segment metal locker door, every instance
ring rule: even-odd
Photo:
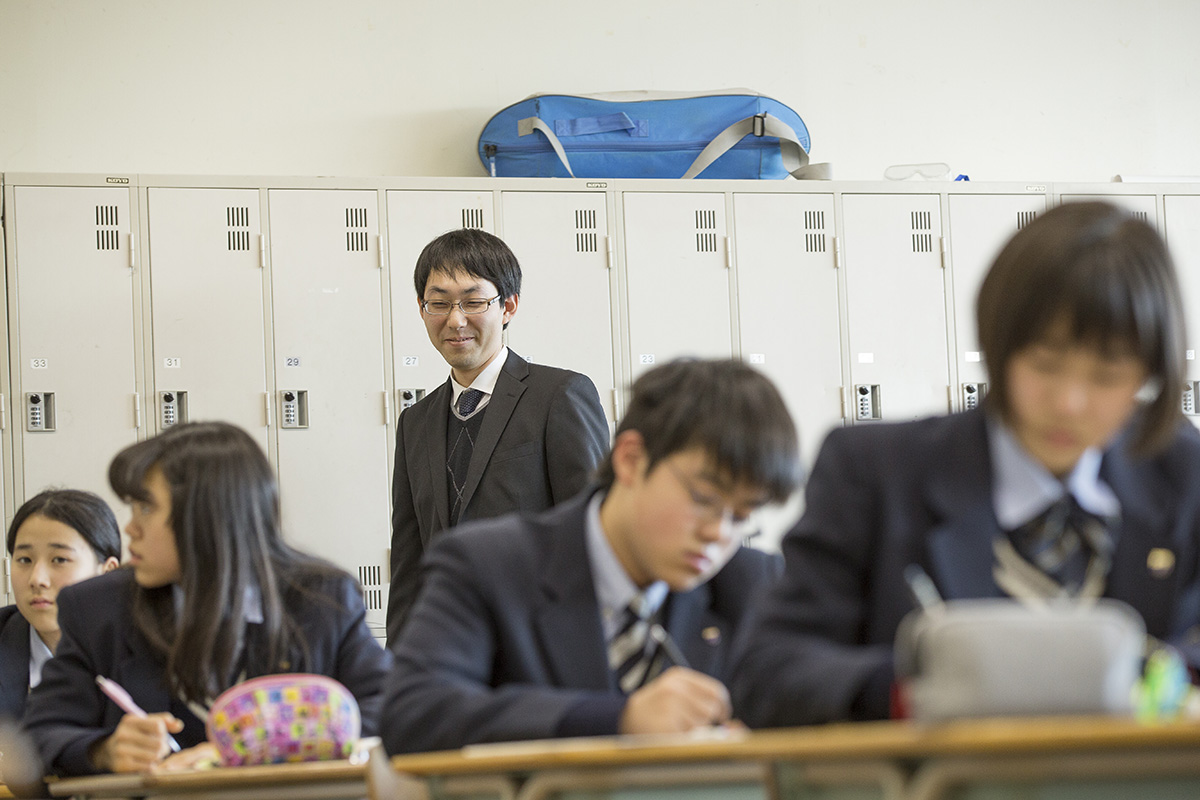
[[[147,406],[155,417],[152,427],[159,431],[183,421],[224,420],[246,429],[267,452],[267,359],[264,300],[264,270],[258,190],[248,189],[149,188],[147,195],[152,323],[152,395]]]
[[[1160,230],[1157,219],[1157,196],[1153,194],[1140,195],[1110,194],[1105,193],[1097,194],[1072,193],[1060,195],[1058,199],[1060,203],[1087,201],[1100,201],[1109,203],[1128,210],[1135,216]]]
[[[612,278],[605,193],[534,192],[503,192],[501,198],[505,239],[518,258],[523,272],[521,300],[517,314],[508,327],[508,342],[518,354],[534,362],[569,369],[589,375],[601,397],[610,425],[614,422],[613,391],[616,386],[613,355]]]
[[[769,376],[781,391],[796,422],[806,463],[811,463],[827,431],[842,424],[842,365],[838,275],[833,257],[834,207],[832,194],[734,194],[734,244],[742,356]]]
[[[629,354],[631,381],[652,365],[681,356],[728,358],[734,353],[724,193],[650,193],[628,192],[622,194]]]
[[[450,368],[429,340],[419,308],[413,278],[416,261],[424,246],[441,234],[454,229],[474,228],[495,232],[495,220],[492,192],[484,191],[449,191],[389,190],[387,194],[388,236],[388,261],[390,273],[394,376],[396,391],[396,413],[448,380]]]
[[[9,211],[16,251],[9,254],[14,403],[15,501],[22,502],[50,485],[90,490],[108,499],[119,513],[122,506],[108,489],[107,466],[117,451],[137,440],[143,404],[138,390],[135,326],[135,260],[131,248],[131,192],[129,188],[13,186]]]
[[[1164,225],[1166,237],[1179,277],[1187,327],[1187,340],[1185,354],[1187,361],[1187,384],[1182,404],[1184,412],[1193,423],[1200,426],[1200,401],[1196,398],[1200,390],[1200,368],[1197,364],[1196,354],[1200,347],[1200,195],[1164,195]]]
[[[957,380],[952,407],[959,410],[976,406],[987,393],[987,373],[978,341],[975,307],[976,297],[984,276],[1002,247],[1018,230],[1046,211],[1047,197],[1043,194],[1021,195],[953,195],[949,195],[949,248],[953,288],[954,344],[951,352],[957,364]]]
[[[879,419],[898,421],[948,411],[948,364],[944,272],[942,268],[940,202],[939,195],[844,195],[842,202],[850,354],[849,419],[856,421]]]
[[[390,540],[387,428],[385,405],[382,300],[382,274],[378,249],[377,195],[374,191],[270,190],[268,196],[275,350],[275,421],[278,434],[279,473],[285,532],[298,547],[325,557],[357,575],[366,590],[368,621],[381,632],[384,623],[388,544]]]

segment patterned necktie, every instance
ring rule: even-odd
[[[469,416],[474,412],[484,395],[483,391],[473,388],[468,388],[461,393],[458,399],[457,408],[459,415],[464,418]]]
[[[996,543],[996,577],[999,585],[1012,596],[1047,598],[1059,596],[1094,597],[1102,593],[1111,558],[1112,545],[1106,520],[1084,510],[1071,494],[1067,493],[1031,522],[1013,531]]]
[[[654,676],[654,668],[658,653],[658,644],[649,637],[652,615],[643,596],[639,594],[629,604],[623,614],[620,627],[609,642],[609,664],[615,675],[619,686],[625,694],[630,694]]]

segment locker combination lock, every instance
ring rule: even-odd
[[[25,408],[26,430],[30,432],[51,432],[55,430],[55,396],[53,392],[30,392],[25,394]]]
[[[171,426],[188,421],[187,404],[187,391],[163,391],[159,393],[160,415],[160,427],[164,429]]]
[[[854,387],[855,420],[877,420],[882,418],[880,399],[880,387],[876,384],[859,384]]]
[[[306,390],[280,390],[280,427],[286,429],[306,429],[308,425],[308,403]]]
[[[1197,403],[1196,399],[1198,390],[1200,390],[1200,381],[1189,381],[1185,382],[1182,397],[1182,413],[1186,415],[1193,416],[1197,416]]]
[[[987,383],[966,383],[962,384],[962,407],[965,411],[977,408],[982,400],[987,395]]]
[[[398,399],[398,406],[401,413],[425,397],[425,389],[409,388],[397,389]]]

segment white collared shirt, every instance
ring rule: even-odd
[[[501,371],[507,359],[509,350],[505,345],[496,355],[483,371],[475,378],[470,387],[463,387],[454,378],[452,373],[450,380],[452,391],[450,402],[453,413],[461,419],[467,419],[458,414],[458,398],[468,388],[472,388],[482,391],[483,395],[471,416],[480,411],[488,404],[493,393]]]
[[[612,638],[617,631],[625,611],[634,597],[640,593],[645,598],[646,608],[649,613],[656,613],[668,595],[668,585],[659,580],[640,592],[620,563],[605,534],[600,521],[600,507],[606,494],[598,491],[589,502],[586,517],[586,539],[592,576],[602,620],[606,641]]]
[[[1022,446],[1010,429],[1001,421],[989,417],[987,430],[993,478],[992,495],[996,518],[1004,530],[1015,530],[1037,517],[1069,491],[1084,510],[1099,517],[1110,518],[1120,515],[1120,503],[1112,490],[1098,475],[1104,453],[1096,447],[1085,450],[1065,480],[1056,478]]]
[[[33,688],[41,683],[43,666],[53,657],[53,653],[31,624],[30,632],[29,689]]]

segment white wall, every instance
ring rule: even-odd
[[[878,179],[890,163],[942,161],[978,180],[1107,181],[1112,175],[1200,175],[1200,47],[1200,1],[1176,0],[765,0],[741,3],[707,0],[190,0],[0,0],[0,171],[289,175],[483,175],[474,151],[478,132],[492,112],[535,91],[586,92],[637,89],[755,88],[797,108],[812,132],[814,160],[831,161],[838,179]]]

